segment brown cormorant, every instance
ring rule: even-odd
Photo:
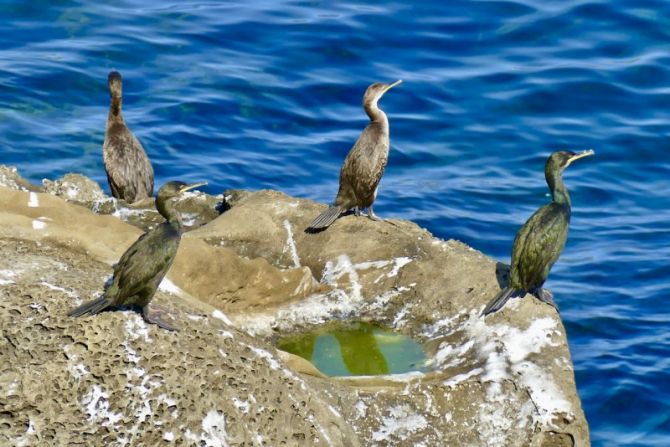
[[[571,203],[569,195],[562,178],[563,170],[576,160],[594,154],[593,149],[578,153],[562,151],[552,153],[545,164],[545,177],[552,196],[552,202],[538,209],[518,231],[513,244],[510,277],[509,284],[483,309],[482,316],[493,313],[502,308],[509,298],[521,296],[530,293],[541,301],[556,307],[551,292],[542,288],[551,268],[559,257],[566,243],[571,213]]]
[[[146,322],[156,324],[165,329],[174,330],[171,326],[163,321],[158,310],[150,308],[149,304],[162,280],[169,269],[176,255],[183,229],[181,218],[175,207],[175,198],[183,192],[205,184],[204,182],[190,185],[172,180],[161,187],[156,200],[156,208],[166,221],[145,233],[131,245],[115,266],[112,282],[100,298],[88,302],[70,311],[68,315],[76,317],[84,315],[92,315],[109,308],[123,306],[136,306],[142,308],[142,314]]]
[[[403,82],[399,80],[391,84],[375,83],[368,87],[363,97],[363,107],[370,119],[370,123],[366,127],[348,154],[341,169],[338,194],[333,205],[313,220],[307,230],[318,230],[327,228],[344,212],[355,207],[356,216],[360,214],[360,208],[368,208],[368,217],[374,220],[380,220],[374,213],[372,206],[377,194],[377,189],[388,160],[389,148],[389,123],[386,115],[378,106],[378,101],[388,90]]]
[[[128,128],[125,123],[121,110],[122,102],[122,79],[120,73],[113,71],[108,75],[108,85],[110,93],[111,101],[107,122],[103,150],[104,163],[109,185],[113,197],[124,200],[130,204],[149,197],[153,194],[154,180],[154,173],[151,163],[140,142]]]

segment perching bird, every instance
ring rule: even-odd
[[[168,330],[175,330],[161,319],[159,310],[151,310],[149,304],[162,280],[169,269],[176,255],[183,229],[181,218],[175,207],[175,198],[186,191],[205,184],[205,182],[188,185],[182,182],[172,181],[160,187],[156,201],[156,208],[166,221],[142,235],[123,255],[114,268],[112,283],[99,298],[86,303],[70,311],[69,316],[93,315],[109,308],[124,306],[137,306],[142,308],[142,314],[145,320]]]
[[[363,103],[364,109],[371,121],[366,127],[348,154],[340,171],[339,191],[333,205],[312,221],[308,226],[308,230],[319,230],[327,228],[344,212],[354,207],[356,215],[360,215],[360,208],[368,208],[368,217],[374,220],[380,220],[374,213],[372,206],[377,194],[377,189],[388,160],[389,150],[389,123],[386,115],[378,106],[378,100],[389,90],[403,81],[399,80],[391,84],[377,83],[370,85],[364,94]]]
[[[126,125],[121,111],[122,101],[122,79],[120,73],[113,71],[108,75],[108,84],[111,100],[110,108],[107,121],[103,151],[103,157],[109,185],[113,197],[124,200],[130,204],[152,196],[154,184],[154,172],[150,161],[141,144]]]
[[[576,160],[594,154],[593,149],[578,153],[562,151],[552,153],[545,164],[545,177],[552,196],[552,202],[538,209],[518,231],[513,245],[510,278],[509,284],[488,304],[482,313],[482,317],[501,309],[509,298],[522,296],[529,292],[541,301],[556,307],[551,292],[542,288],[553,265],[558,259],[566,243],[571,213],[571,203],[569,195],[562,178],[563,170]]]

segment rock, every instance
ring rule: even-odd
[[[577,394],[565,330],[556,311],[529,296],[509,303],[503,310],[483,320],[478,314],[506,281],[509,269],[458,241],[440,241],[413,223],[401,221],[377,222],[351,215],[338,219],[328,230],[313,234],[303,232],[310,221],[326,207],[309,201],[296,199],[274,191],[261,191],[243,197],[221,216],[188,236],[223,245],[246,257],[262,257],[278,267],[307,266],[322,284],[334,287],[332,291],[268,308],[256,315],[219,304],[239,327],[268,339],[305,330],[339,317],[382,323],[423,342],[432,360],[433,372],[398,378],[354,378],[330,380],[331,393],[346,402],[341,408],[346,419],[352,422],[367,444],[376,442],[385,445],[470,445],[539,446],[560,445],[566,439],[580,446],[589,444],[588,426]]]
[[[84,207],[68,204],[58,197],[48,194],[0,188],[0,208],[4,210],[0,218],[0,238],[26,240],[45,242],[53,241],[69,249],[85,253],[91,259],[111,264],[116,262],[126,249],[142,233],[139,229],[130,226],[112,216],[101,216],[94,214]]]
[[[218,307],[243,314],[247,312],[262,312],[269,308],[274,308],[281,304],[302,299],[327,288],[315,280],[308,268],[278,269],[262,258],[248,259],[240,257],[233,251],[224,247],[214,247],[188,234],[183,239],[170,275],[173,281],[186,291],[197,293],[198,299]]]
[[[63,177],[54,181],[43,179],[44,192],[61,197],[70,202],[86,206],[92,208],[95,204],[104,200],[105,196],[100,186],[94,181],[80,174],[69,173]]]
[[[32,184],[19,175],[15,167],[4,165],[0,165],[0,186],[3,187],[25,191],[40,191],[39,187]]]
[[[131,204],[111,197],[107,197],[88,208],[99,214],[112,214],[122,220],[143,230],[147,230],[164,221],[164,218],[156,211],[154,197]],[[223,205],[223,196],[211,196],[199,191],[187,191],[176,200],[176,208],[180,211],[183,221],[186,230],[197,228],[209,222],[219,216]],[[104,210],[108,203],[114,204],[109,212]]]
[[[343,417],[330,410],[337,403],[330,397],[319,397],[319,392],[282,364],[272,347],[237,330],[221,320],[222,313],[202,304],[159,292],[156,301],[167,306],[178,321],[180,332],[171,333],[147,324],[133,311],[106,312],[92,317],[73,319],[66,316],[68,309],[97,295],[111,268],[82,254],[54,244],[2,239],[0,243],[0,273],[3,277],[0,289],[0,321],[3,335],[0,341],[0,406],[2,413],[0,444],[17,446],[58,445],[209,445],[316,445],[359,446],[357,438]]]
[[[227,210],[206,225],[185,234],[175,263],[156,298],[175,318],[181,332],[173,334],[146,325],[131,311],[110,312],[75,320],[64,317],[67,309],[101,291],[110,266],[141,231],[110,216],[99,216],[53,196],[0,189],[0,303],[0,322],[5,337],[0,338],[0,407],[10,408],[0,423],[0,445],[8,438],[26,445],[82,443],[153,445],[171,438],[186,445],[218,438],[221,445],[260,445],[259,434],[266,445],[529,446],[589,445],[588,428],[576,390],[565,330],[556,311],[530,297],[512,300],[503,310],[483,320],[478,314],[506,280],[507,268],[457,241],[441,241],[408,221],[377,222],[346,215],[324,232],[309,234],[302,230],[325,206],[272,191],[224,193]],[[371,377],[327,378],[304,360],[271,347],[276,337],[299,332],[338,318],[380,322],[423,343],[431,362],[431,372]]]
[[[131,204],[106,195],[96,182],[80,174],[70,173],[56,180],[43,179],[43,189],[35,187],[28,190],[44,192],[60,197],[71,203],[83,206],[99,214],[110,214],[143,230],[151,228],[164,220],[155,208],[153,197]],[[177,201],[177,209],[181,212],[185,228],[190,229],[199,227],[217,217],[225,207],[223,196],[211,196],[199,191],[190,191],[183,194]],[[6,186],[13,189],[21,189],[20,177],[16,173],[16,169],[0,166],[0,186]],[[13,175],[17,180],[2,182],[3,171]]]

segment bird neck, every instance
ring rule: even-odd
[[[175,204],[173,200],[165,200],[157,199],[156,203],[156,207],[158,211],[166,220],[168,224],[180,233],[182,232],[183,224],[180,213],[177,210]]]
[[[568,192],[564,184],[562,176],[562,172],[559,168],[545,173],[546,180],[548,185],[551,192],[553,201],[558,204],[565,205],[570,208],[571,204],[570,197]]]
[[[122,98],[119,96],[112,96],[110,106],[108,118],[108,123],[114,123],[118,122],[123,123],[124,121],[121,110],[122,104]]]
[[[371,121],[376,123],[380,123],[385,130],[388,131],[388,119],[385,113],[379,108],[377,103],[377,99],[364,103],[364,108],[366,113],[369,117]]]

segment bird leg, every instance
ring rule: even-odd
[[[381,218],[374,213],[372,206],[368,206],[368,216],[371,220],[390,224],[394,226],[397,226],[397,224],[387,219],[385,219]]]
[[[177,331],[177,329],[164,321],[160,316],[167,312],[164,309],[157,306],[151,306],[148,304],[142,308],[142,314],[144,319],[147,323],[159,325],[158,326],[169,331]]]
[[[383,221],[385,220],[379,217],[374,213],[372,205],[371,205],[369,206],[368,207],[368,216],[371,220],[376,221]]]
[[[536,298],[545,303],[553,307],[558,311],[560,311],[555,303],[552,292],[547,289],[542,288],[538,288],[532,293]]]
[[[361,213],[360,208],[361,207],[358,206],[354,207],[354,212],[355,216],[360,217]]]

